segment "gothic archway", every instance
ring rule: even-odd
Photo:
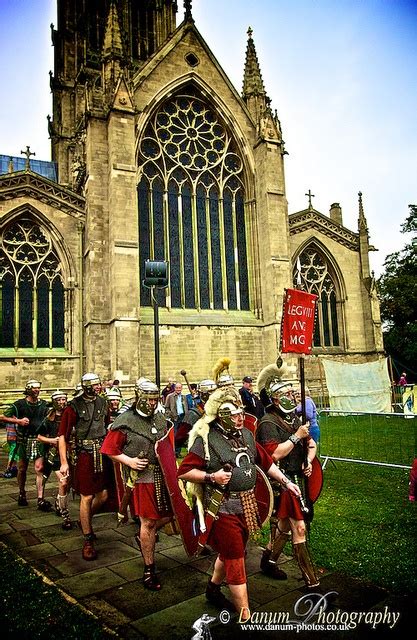
[[[250,309],[247,233],[244,207],[245,197],[244,163],[237,145],[230,130],[199,90],[189,84],[160,104],[150,117],[139,144],[139,159],[140,175],[138,191],[140,276],[143,281],[145,259],[166,260],[170,263],[170,285],[166,293],[160,291],[158,303],[175,308],[234,310],[246,310]],[[141,286],[141,305],[150,306],[149,290]]]
[[[334,267],[324,251],[315,243],[311,243],[302,249],[299,254],[293,269],[293,285],[318,296],[317,314],[314,337],[314,347],[321,348],[343,348],[343,316],[341,308],[341,284]]]

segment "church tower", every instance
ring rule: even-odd
[[[174,0],[89,0],[57,0],[58,29],[51,25],[52,42],[54,46],[54,71],[50,80],[53,97],[53,116],[49,123],[49,131],[52,143],[52,160],[58,163],[58,181],[80,191],[85,177],[84,140],[86,115],[93,109],[101,108],[104,115],[107,105],[103,97],[114,82],[119,69],[123,69],[126,78],[130,79],[174,31],[177,5]]]

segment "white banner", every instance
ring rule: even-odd
[[[392,412],[391,401],[391,386],[386,358],[374,362],[359,364],[351,364],[325,359],[321,360],[324,366],[327,387],[329,392],[330,409],[351,412],[356,411],[388,413]]]

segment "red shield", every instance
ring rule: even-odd
[[[273,492],[269,480],[263,471],[257,466],[257,475],[255,487],[255,494],[258,506],[258,509],[262,525],[263,526],[268,522],[273,510]]]
[[[196,554],[198,547],[198,538],[194,531],[194,515],[186,500],[184,487],[182,481],[177,479],[177,466],[173,441],[174,441],[174,432],[172,426],[165,436],[156,442],[155,449],[165,480],[172,506],[186,552],[190,557]]]
[[[248,429],[252,434],[255,439],[255,437],[257,426],[257,422],[258,422],[256,417],[248,413],[245,413],[244,420],[244,427]]]
[[[323,473],[321,464],[318,458],[316,456],[312,462],[312,475],[308,478],[307,487],[308,495],[310,499],[313,503],[317,500],[321,492],[323,484]]]

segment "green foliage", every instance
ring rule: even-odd
[[[387,352],[407,370],[415,375],[415,364],[417,356],[417,247],[411,243],[406,245],[401,251],[388,255],[384,263],[385,271],[379,280],[378,285],[381,302],[381,318],[384,324],[384,345]],[[410,205],[410,212],[408,217],[401,227],[402,232],[415,232],[417,228],[417,205]]]
[[[50,586],[25,563],[10,550],[2,545],[0,549],[0,561],[2,569],[0,573],[0,588],[2,604],[0,614],[0,627],[3,633],[3,637],[19,640],[28,640],[44,638],[49,640],[76,639],[103,640],[115,637],[106,631],[95,618],[83,612],[81,608],[68,602],[54,586]]]

